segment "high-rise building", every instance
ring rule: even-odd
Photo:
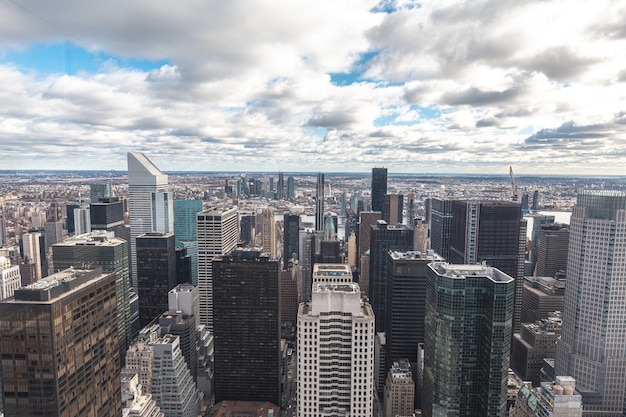
[[[435,252],[441,255],[444,259],[449,260],[450,258],[450,247],[452,220],[452,200],[430,199],[430,219],[429,217],[431,247]]]
[[[113,197],[112,188],[110,183],[103,184],[90,184],[90,200],[92,204],[97,202],[101,199],[107,199]]]
[[[545,225],[541,227],[540,237],[538,246],[535,271],[534,275],[542,277],[555,277],[559,271],[565,272],[567,268],[567,263],[569,240],[569,225],[555,223],[550,225]]]
[[[621,416],[624,411],[626,386],[626,306],[624,299],[626,284],[626,274],[624,268],[626,264],[626,192],[611,191],[580,190],[571,217],[570,234],[562,334],[557,344],[555,371],[557,375],[570,375],[576,379],[577,387],[583,396],[584,416]]]
[[[424,386],[422,408],[426,417],[445,416],[472,417],[478,416],[499,417],[505,416],[507,404],[507,380],[512,331],[512,322],[515,280],[497,269],[480,265],[457,265],[435,262],[428,265],[426,304],[424,368]]]
[[[166,191],[155,191],[151,193],[152,227],[153,231],[174,233],[174,224],[173,193]]]
[[[76,236],[92,232],[91,231],[91,223],[90,212],[89,208],[85,207],[82,207],[74,209],[74,232]]]
[[[110,198],[102,198],[91,203],[89,207],[90,214],[91,228],[93,230],[114,230],[115,228],[124,224],[124,215],[123,202],[117,197],[112,197]]]
[[[213,294],[212,271],[212,262],[215,257],[229,253],[236,247],[238,240],[238,224],[237,207],[225,210],[215,209],[208,209],[197,214],[198,240],[198,274],[199,302],[200,307],[199,314],[199,323],[205,325],[209,331],[213,331]]]
[[[230,254],[215,258],[213,262],[213,276],[215,372],[215,401],[230,400],[259,401],[269,401],[275,404],[281,404],[280,353],[280,304],[279,275],[280,265],[279,258],[270,257],[255,250],[245,250],[237,249]]]
[[[280,201],[281,200],[285,198],[285,189],[284,174],[281,172],[279,172],[279,178],[277,184],[277,197]]]
[[[154,400],[166,417],[197,417],[200,410],[200,401],[201,397],[189,372],[180,348],[180,337],[171,335],[165,335],[152,343],[151,348],[154,353],[152,371],[151,392]]]
[[[523,385],[518,392],[516,397],[514,406],[511,410],[509,416],[512,417],[583,417],[583,408],[582,397],[576,389],[576,383],[575,379],[569,376],[556,376],[556,380],[551,382],[542,382],[540,387],[533,391],[529,385]]]
[[[375,317],[376,325],[376,331],[383,331],[386,323],[387,307],[387,276],[388,250],[403,251],[409,251],[413,249],[413,230],[405,225],[389,225],[383,220],[379,220],[376,225],[371,226],[370,257],[369,297]]]
[[[371,212],[361,211],[359,214],[359,226],[357,239],[358,241],[358,250],[357,259],[359,259],[370,249],[371,237],[371,226],[376,225],[378,221],[382,219],[382,212]]]
[[[42,272],[42,262],[40,242],[41,233],[35,232],[31,233],[23,234],[21,239],[22,245],[22,257],[25,265],[32,264],[33,268],[32,269],[33,273],[29,280],[32,284],[43,277]]]
[[[325,214],[324,211],[325,189],[324,174],[320,172],[317,175],[316,192],[315,203],[316,201],[315,222],[315,230],[319,231],[323,230]]]
[[[287,269],[288,265],[294,254],[298,260],[299,252],[299,244],[300,222],[300,217],[298,214],[284,213],[284,226],[283,249],[283,269]]]
[[[294,199],[295,197],[295,181],[293,176],[289,176],[287,179],[287,198],[290,199]]]
[[[256,235],[256,217],[252,214],[245,214],[241,213],[240,218],[240,234],[239,239],[242,245],[244,246],[254,245],[254,239]]]
[[[450,262],[456,264],[474,264],[483,262],[500,270],[515,279],[515,297],[513,321],[513,332],[519,332],[521,324],[522,294],[524,281],[524,268],[526,241],[526,222],[523,218],[519,203],[504,201],[464,201],[454,200],[452,204],[452,215],[450,251]]]
[[[261,220],[261,234],[263,251],[268,254],[272,256],[276,256],[276,229],[274,213],[274,209],[270,207],[262,209]]]
[[[21,277],[19,265],[11,265],[10,259],[0,255],[0,300],[12,297],[15,291],[21,287]]]
[[[2,356],[2,396],[5,416],[30,417],[119,417],[122,412],[119,357],[116,312],[116,278],[114,273],[102,274],[102,268],[90,271],[69,269],[52,275],[30,286],[17,289],[14,297],[0,302],[0,352]]]
[[[123,409],[122,412],[122,417],[165,417],[152,398],[151,394],[145,390],[139,382],[138,373],[122,373],[121,377]]]
[[[170,233],[158,232],[151,232],[137,236],[136,240],[137,250],[136,254],[137,258],[139,309],[140,326],[144,327],[157,318],[164,312],[168,310],[168,292],[178,284],[176,265],[176,251],[174,235]]]
[[[59,242],[63,240],[63,221],[56,221],[52,222],[46,221],[44,227],[46,238],[46,244],[48,249],[55,243]]]
[[[169,191],[168,177],[159,170],[143,153],[133,152],[127,153],[128,167],[128,190],[130,225],[130,235],[131,257],[130,261],[131,271],[131,285],[137,290],[137,270],[136,247],[136,237],[142,234],[160,230],[153,228],[152,222],[153,218],[152,203],[153,193]]]
[[[532,210],[537,210],[539,206],[539,191],[537,190],[536,189],[533,193],[532,206]]]
[[[385,385],[384,408],[384,417],[408,416],[412,416],[414,411],[414,406],[415,386],[409,361],[405,360],[399,360],[393,363],[389,371]]]
[[[371,198],[372,202],[371,209],[372,211],[376,211],[383,212],[384,202],[384,197],[387,193],[387,168],[380,167],[378,168],[372,168],[371,191]]]
[[[131,292],[129,278],[128,243],[120,238],[112,237],[102,230],[63,241],[52,246],[52,258],[55,271],[60,271],[72,267],[78,268],[93,267],[101,267],[104,273],[115,273],[117,309],[117,331],[120,354],[120,363],[124,364],[124,356],[131,342],[130,296]]]
[[[197,213],[202,211],[202,200],[174,200],[174,231],[176,242],[185,241],[197,241]]]
[[[401,359],[407,359],[415,368],[417,361],[417,345],[424,342],[425,299],[426,293],[427,265],[434,261],[444,261],[439,255],[409,251],[405,252],[389,251],[387,262],[387,307],[386,322],[384,328],[386,339],[386,371],[391,364]]]
[[[548,277],[525,277],[522,298],[522,310],[521,319],[522,323],[534,323],[538,320],[550,317],[554,311],[563,311],[565,290],[565,282]]]
[[[374,320],[372,308],[361,299],[359,286],[355,283],[313,283],[311,302],[300,304],[298,315],[298,350],[297,364],[298,417],[310,417],[348,415],[355,417],[369,417],[373,416],[374,362]]]
[[[556,342],[561,335],[562,321],[559,314],[553,314],[551,317],[542,319],[534,323],[523,323],[521,333],[515,333],[512,343],[510,366],[514,370],[522,377],[524,381],[531,381],[533,386],[539,386],[541,381],[540,372],[544,358],[555,358]]]
[[[401,194],[385,194],[384,197],[382,217],[387,223],[393,225],[398,224],[402,224],[403,218],[404,196]]]
[[[80,208],[81,207],[77,204],[68,204],[66,207],[66,229],[68,233],[69,234],[73,235],[75,231],[74,226],[74,209]]]

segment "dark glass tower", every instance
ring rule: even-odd
[[[164,312],[168,310],[168,292],[178,284],[176,268],[177,264],[175,241],[173,233],[151,232],[136,237],[139,308],[140,326],[144,327],[157,318]]]
[[[371,193],[372,206],[371,209],[373,211],[377,211],[382,212],[384,204],[384,197],[387,193],[387,168],[372,168]]]
[[[429,220],[430,228],[431,248],[445,259],[449,261],[452,217],[452,200],[430,199],[430,218]]]
[[[15,291],[15,296],[0,302],[0,353],[2,357],[2,394],[5,416],[22,417],[117,417],[122,415],[120,371],[116,313],[116,277],[114,273],[103,273],[101,268],[89,271],[69,269],[52,275],[28,287],[24,287]]]
[[[526,221],[523,219],[520,204],[507,201],[452,201],[451,240],[449,262],[459,264],[476,264],[484,261],[487,265],[495,267],[515,279],[515,308],[513,318],[513,333],[519,332],[521,328],[521,313],[524,278],[524,267],[526,240]]]
[[[286,269],[294,253],[296,254],[296,259],[299,255],[299,242],[300,220],[300,216],[296,214],[284,213],[284,242],[283,247],[284,251],[283,256],[283,269]]]
[[[370,300],[375,316],[376,331],[379,332],[383,331],[385,326],[387,309],[387,259],[389,250],[406,251],[413,249],[413,230],[404,225],[389,225],[383,220],[379,220],[375,225],[371,226],[370,247],[370,273],[369,290]]]
[[[494,268],[477,265],[457,265],[435,262],[427,266],[426,307],[424,357],[424,386],[422,407],[425,417],[446,416],[471,417],[482,416],[496,417],[506,415],[507,397],[507,380],[512,332],[511,322],[513,313],[514,281],[510,276]]]
[[[123,203],[118,197],[112,197],[110,198],[103,198],[91,203],[89,207],[91,226],[92,230],[107,230],[111,231],[116,227],[124,224],[124,214]]]
[[[280,377],[280,332],[279,259],[265,255],[253,250],[234,250],[231,254],[213,259],[214,343],[215,369],[214,373],[215,385],[215,403],[225,400],[268,401],[277,404],[281,404]]]
[[[322,231],[324,227],[324,222],[325,218],[324,213],[324,203],[325,195],[324,186],[325,188],[324,179],[324,173],[317,173],[316,193],[316,197],[315,228],[316,231]]]

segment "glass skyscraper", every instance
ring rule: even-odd
[[[174,200],[174,230],[176,245],[187,249],[187,253],[191,258],[191,267],[192,283],[197,286],[198,280],[198,256],[197,233],[197,213],[202,211],[202,200]]]

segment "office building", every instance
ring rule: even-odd
[[[160,329],[159,333],[161,336],[170,335],[177,336],[179,340],[181,352],[195,384],[197,380],[198,369],[197,340],[196,321],[195,316],[183,313],[183,312],[170,309],[159,317],[158,322]]]
[[[279,275],[280,265],[279,258],[271,257],[256,250],[243,250],[239,248],[230,254],[215,258],[213,262],[214,329],[215,369],[215,401],[230,400],[259,401],[269,401],[275,404],[281,404],[280,373],[281,356],[280,351],[280,300]]]
[[[47,250],[55,243],[59,242],[63,240],[63,221],[58,221],[50,222],[46,221],[44,225],[46,240]]]
[[[129,278],[128,243],[120,238],[111,237],[109,233],[102,231],[92,232],[92,233],[68,239],[52,246],[52,258],[55,271],[60,271],[72,267],[78,268],[91,267],[101,267],[104,273],[115,273],[117,309],[117,331],[120,354],[120,363],[124,364],[124,357],[132,338],[131,330],[130,301],[131,292]]]
[[[295,326],[297,323],[298,297],[297,288],[298,279],[299,279],[298,269],[296,265],[292,265],[286,270],[282,270],[280,273],[280,281],[281,305],[280,309],[281,315],[281,322],[286,323],[291,326]]]
[[[534,275],[542,277],[555,277],[559,272],[567,270],[567,263],[569,240],[570,231],[569,230],[569,225],[559,224],[545,225],[541,227],[537,251],[537,257]]]
[[[371,417],[373,413],[374,367],[374,320],[372,308],[361,299],[359,286],[355,283],[317,283],[313,285],[311,302],[300,304],[298,315],[298,358],[297,385],[298,395],[297,414],[301,417],[312,417],[346,415],[354,417]]]
[[[294,199],[295,197],[295,181],[293,176],[289,176],[287,179],[287,198],[290,199]]]
[[[371,210],[374,211],[383,212],[384,202],[384,197],[387,193],[387,168],[380,167],[378,168],[372,168],[371,189]]]
[[[85,207],[80,207],[75,209],[74,210],[74,233],[76,236],[92,232],[91,231],[91,221],[89,208]]]
[[[229,253],[236,247],[238,239],[238,224],[237,207],[225,210],[215,209],[208,209],[197,214],[198,240],[198,267],[199,311],[199,324],[205,325],[208,331],[213,331],[213,294],[212,271],[212,262],[215,257]]]
[[[243,212],[240,216],[240,234],[239,239],[241,243],[244,247],[254,245],[254,239],[256,235],[256,216],[249,214],[243,214]]]
[[[378,221],[382,219],[382,212],[369,212],[363,211],[359,213],[358,243],[358,254],[357,259],[364,255],[366,251],[370,250],[371,230],[371,226],[376,225]]]
[[[464,201],[454,200],[452,204],[452,217],[449,262],[456,264],[474,264],[484,262],[488,265],[496,268],[515,279],[515,296],[513,322],[513,332],[519,332],[521,324],[522,295],[524,279],[524,267],[526,243],[526,222],[523,218],[519,203],[504,201]]]
[[[562,334],[557,344],[555,370],[557,375],[570,375],[576,379],[577,388],[583,396],[584,416],[621,416],[624,411],[626,386],[626,307],[624,301],[624,290],[626,286],[626,274],[623,267],[626,263],[626,193],[615,191],[580,190],[571,216],[570,235]]]
[[[279,172],[279,176],[277,184],[277,198],[282,201],[285,197],[285,189],[284,174],[281,172]]]
[[[298,259],[299,253],[300,216],[298,214],[284,213],[284,225],[283,248],[283,269],[287,269],[289,263],[293,258]]]
[[[44,268],[42,268],[42,261],[40,240],[41,234],[37,232],[28,232],[30,233],[23,234],[21,240],[22,257],[24,265],[33,265],[32,270],[32,274],[29,274],[29,284],[37,281],[43,277]],[[45,252],[45,244],[44,246],[44,254]]]
[[[99,199],[108,199],[113,197],[112,187],[110,183],[103,184],[90,184],[90,201],[92,204],[99,201]]]
[[[405,251],[409,251],[413,249],[413,230],[405,225],[388,225],[383,219],[375,225],[371,226],[370,258],[369,295],[370,300],[376,321],[376,331],[383,331],[386,323],[387,305],[387,274],[388,250]]]
[[[151,200],[152,218],[151,222],[153,231],[174,233],[174,224],[173,193],[166,191],[157,190],[151,193]]]
[[[315,246],[315,232],[303,228],[300,233],[300,248],[299,265],[301,281],[298,284],[299,301],[302,302],[311,301],[312,275],[313,270]]]
[[[272,207],[267,207],[262,210],[261,217],[261,233],[262,245],[263,251],[271,256],[276,256],[276,227],[275,222],[274,211]]]
[[[128,167],[128,190],[130,225],[130,235],[131,257],[130,261],[131,269],[131,284],[136,291],[137,287],[137,273],[136,240],[137,236],[154,231],[160,231],[153,227],[153,210],[152,205],[153,193],[169,191],[168,177],[159,170],[143,153],[133,152],[127,153]]]
[[[539,206],[539,191],[537,190],[536,189],[533,193],[532,206],[532,210],[538,210]]]
[[[0,302],[0,352],[2,356],[2,394],[5,415],[13,417],[120,417],[122,410],[116,312],[116,278],[114,273],[103,273],[101,268],[89,271],[69,269],[52,275],[34,284],[16,290],[14,297]]]
[[[427,265],[434,261],[444,261],[441,257],[433,253],[388,251],[387,257],[387,314],[384,328],[386,339],[386,365],[384,369],[388,370],[391,364],[401,359],[407,359],[412,366],[416,368],[417,358],[417,345],[424,342],[425,298],[426,294],[427,272]]]
[[[17,289],[21,287],[21,277],[19,265],[12,265],[10,259],[0,255],[0,300],[12,297]]]
[[[67,204],[66,207],[66,229],[68,234],[73,235],[75,231],[74,228],[74,209],[80,208],[81,207],[77,204]]]
[[[123,404],[122,417],[165,417],[148,391],[147,393],[139,382],[138,374],[134,373],[122,373],[121,378],[122,400]]]
[[[144,327],[157,318],[164,312],[168,310],[168,292],[178,284],[176,265],[176,251],[174,235],[170,233],[158,232],[151,232],[137,236],[136,241],[136,247],[138,282],[139,312],[140,326]]]
[[[353,283],[351,268],[345,264],[332,263],[328,264],[319,263],[314,265],[313,269],[312,282],[313,284],[320,283]]]
[[[411,366],[408,360],[399,360],[393,363],[389,371],[385,385],[384,406],[384,417],[412,416],[414,412],[414,406],[415,386],[411,370]]]
[[[582,397],[576,389],[576,383],[575,379],[569,376],[557,376],[554,382],[542,382],[540,387],[534,390],[529,385],[523,385],[518,392],[514,406],[509,413],[510,417],[583,417],[583,410]]]
[[[185,248],[191,259],[191,282],[196,285],[198,281],[198,256],[197,233],[197,213],[202,211],[202,200],[174,200],[174,233],[177,246]]]
[[[404,196],[396,194],[385,194],[384,199],[382,215],[382,219],[386,221],[387,223],[392,225],[399,224],[403,224],[403,218]]]
[[[151,348],[154,353],[152,368],[151,392],[154,400],[166,417],[197,417],[199,413],[201,396],[189,372],[180,348],[180,340],[178,336],[166,335],[152,343]]]
[[[554,311],[563,311],[565,291],[565,282],[548,277],[525,277],[522,298],[522,323],[534,323],[538,320],[550,317]]]
[[[325,192],[324,173],[317,173],[316,193],[315,202],[316,202],[315,219],[315,231],[322,231],[324,226],[324,208]]]
[[[512,322],[515,282],[513,278],[495,268],[479,265],[457,265],[435,262],[428,265],[424,354],[424,384],[422,408],[426,417],[443,416],[473,417],[477,416],[500,417],[505,416],[507,404],[507,380],[512,331]]]
[[[430,198],[430,212],[428,222],[430,226],[430,248],[440,255],[446,260],[450,260],[450,240],[452,237],[452,200],[443,200],[436,198]]]
[[[91,203],[89,207],[91,226],[91,230],[103,230],[112,231],[119,226],[124,225],[124,213],[123,202],[117,197],[111,197],[109,198],[102,198]]]
[[[512,349],[511,354],[510,367],[517,372],[524,381],[531,381],[533,386],[539,386],[541,380],[540,373],[544,358],[554,358],[556,351],[556,342],[561,334],[562,321],[559,314],[553,314],[551,317],[542,319],[534,323],[523,323],[521,333],[516,333],[512,342]]]
[[[136,341],[131,345],[126,353],[125,362],[123,373],[134,373],[138,375],[139,381],[143,388],[144,392],[151,393],[152,381],[152,372],[154,352],[151,348],[151,343],[156,339],[156,335],[153,340],[144,340],[140,339]]]

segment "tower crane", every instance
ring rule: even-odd
[[[510,172],[509,172],[511,184],[512,186],[513,195],[512,196],[513,201],[517,202],[518,200],[518,190],[517,185],[514,178],[513,169],[511,165],[510,168]]]

